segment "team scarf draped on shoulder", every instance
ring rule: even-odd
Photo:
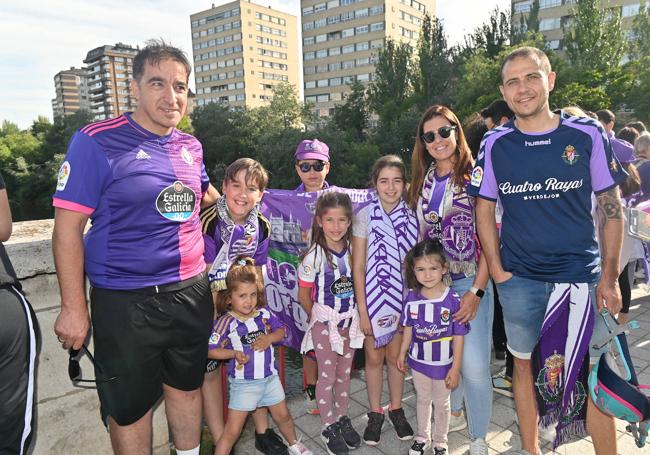
[[[532,355],[533,380],[538,405],[541,428],[555,425],[556,435],[553,445],[554,449],[561,444],[569,441],[572,436],[586,436],[587,384],[587,378],[589,367],[589,342],[594,326],[594,313],[588,283],[560,283],[555,285],[548,302],[541,331]]]
[[[235,258],[241,255],[249,257],[253,257],[257,249],[259,241],[259,222],[258,217],[259,209],[257,204],[249,213],[243,225],[235,224],[230,215],[227,209],[225,196],[221,196],[216,203],[216,208],[218,216],[218,222],[214,236],[220,236],[222,245],[212,265],[209,275],[211,282],[211,286],[213,290],[222,290],[226,289],[225,278],[229,268]]]
[[[431,163],[424,180],[421,196],[418,203],[418,208],[425,223],[423,227],[425,231],[424,238],[438,239],[441,243],[449,261],[449,271],[452,276],[462,274],[468,277],[476,274],[477,266],[477,244],[473,208],[473,200],[468,194],[466,188],[468,179],[462,187],[454,182],[453,176],[449,177],[443,191],[435,180],[435,163]],[[438,212],[442,200],[442,209]]]
[[[366,293],[366,306],[371,323],[375,340],[375,349],[387,345],[392,339],[397,331],[399,318],[402,312],[405,289],[401,266],[407,253],[417,243],[418,228],[416,216],[402,199],[388,215],[383,209],[379,200],[374,198],[368,209],[369,232],[367,240]]]

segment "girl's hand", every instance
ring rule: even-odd
[[[445,379],[445,384],[447,388],[451,390],[455,389],[458,385],[460,380],[460,372],[452,368],[448,373]]]
[[[368,316],[366,315],[361,315],[360,318],[359,322],[359,326],[364,335],[368,336],[372,336],[373,334],[372,326]]]
[[[453,316],[455,320],[461,323],[467,323],[475,318],[478,311],[479,306],[480,302],[480,298],[470,291],[467,291],[462,297],[460,303],[460,307],[458,311]]]
[[[407,370],[407,364],[405,355],[400,355],[397,360],[397,367],[399,371],[405,374],[406,374]]]
[[[268,334],[264,334],[264,335],[259,336],[252,345],[253,350],[259,352],[266,350],[272,343],[270,339],[269,338]]]
[[[250,357],[242,352],[243,351],[235,351],[235,355],[234,357],[237,363],[244,365],[250,360]]]

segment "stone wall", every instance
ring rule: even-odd
[[[68,354],[61,346],[53,332],[54,323],[59,311],[60,301],[51,248],[52,219],[18,223],[14,223],[12,237],[5,245],[28,299],[34,308],[40,326],[42,342],[39,354],[36,378],[36,421],[34,437],[30,451],[35,454],[94,454],[99,455],[112,453],[108,433],[102,424],[99,412],[99,403],[94,388],[74,387],[67,375]],[[168,433],[163,404],[154,412],[154,454],[169,454]],[[83,355],[81,362],[83,377],[94,378],[92,363]],[[89,339],[89,347],[92,353],[92,343]]]

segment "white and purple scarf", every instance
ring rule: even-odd
[[[449,272],[454,279],[476,275],[477,265],[477,247],[472,198],[467,193],[466,188],[455,184],[452,175],[448,177],[446,186],[435,181],[435,163],[432,163],[425,177],[418,209],[425,224],[423,228],[424,238],[436,239],[440,241],[449,261]]]
[[[366,304],[374,335],[376,348],[387,345],[393,338],[397,331],[399,318],[402,312],[405,289],[402,271],[402,264],[408,251],[417,243],[418,228],[416,216],[402,199],[388,215],[383,209],[379,200],[375,199],[369,204],[369,234],[367,240],[366,293]]]
[[[216,235],[220,236],[222,245],[216,256],[209,273],[211,280],[211,288],[214,290],[222,290],[226,289],[225,278],[229,268],[232,263],[237,257],[241,255],[249,257],[253,257],[257,249],[259,241],[259,222],[258,217],[259,209],[257,205],[251,210],[246,219],[245,223],[241,225],[234,223],[227,208],[225,196],[219,198],[216,204],[218,216],[218,223],[216,227]]]
[[[568,441],[572,436],[586,436],[586,415],[588,394],[587,379],[589,368],[589,341],[594,327],[594,313],[588,283],[557,283],[554,287],[548,302],[541,331],[532,355],[533,378],[540,417],[539,426],[544,427],[555,425],[556,433],[553,448]]]

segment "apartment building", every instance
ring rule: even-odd
[[[271,99],[273,86],[281,82],[287,82],[299,88],[299,61],[297,17],[271,8],[253,3],[249,0],[238,0],[200,12],[190,15],[191,24],[196,95],[196,105],[201,106],[211,102],[226,103],[233,106],[257,107],[265,104]]]
[[[61,71],[54,76],[55,96],[52,100],[53,117],[69,116],[80,110],[90,110],[89,96],[88,91],[88,78],[87,69],[71,67],[70,69]]]
[[[539,30],[545,37],[550,48],[561,52],[564,48],[564,36],[563,27],[570,27],[573,22],[572,12],[577,6],[577,0],[539,0]],[[621,11],[622,25],[628,39],[632,38],[631,34],[634,18],[639,12],[643,0],[601,0],[605,8],[617,9]],[[519,27],[521,18],[527,16],[533,4],[533,0],[512,0],[513,28]]]
[[[130,83],[132,76],[132,61],[138,50],[132,46],[117,42],[116,46],[106,45],[90,50],[83,62],[87,65],[88,81],[88,89],[90,104],[90,109],[94,116],[95,120],[99,120],[116,117],[126,112],[135,110],[137,103],[130,89]]]
[[[373,80],[378,53],[389,37],[397,42],[406,42],[415,49],[419,35],[421,23],[426,12],[433,17],[435,10],[435,0],[301,0],[302,26],[304,100],[315,104],[317,116],[326,117],[332,114],[334,106],[344,101],[344,96],[349,90],[349,85],[356,80],[365,83]]]

